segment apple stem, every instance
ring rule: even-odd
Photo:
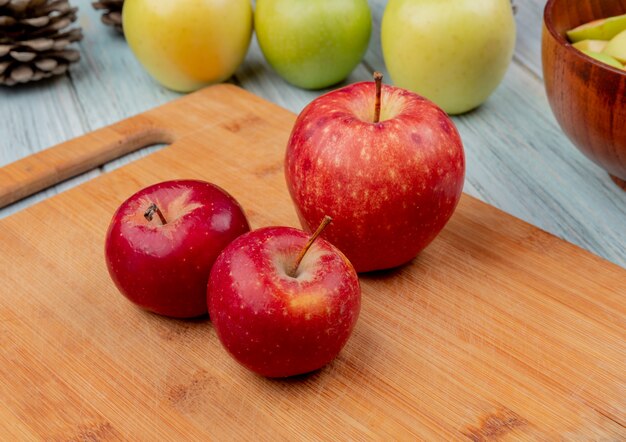
[[[374,123],[378,123],[380,121],[381,103],[381,98],[382,82],[383,74],[376,71],[373,75],[376,87],[375,113],[374,116]]]
[[[144,216],[148,221],[152,221],[153,218],[155,213],[157,214],[162,224],[162,225],[166,225],[167,221],[161,211],[155,203],[152,203],[147,209],[144,214]]]
[[[295,278],[300,264],[306,254],[314,242],[320,235],[327,226],[331,223],[332,219],[331,217],[326,215],[323,219],[316,231],[315,231],[299,254],[289,275],[290,276]]]

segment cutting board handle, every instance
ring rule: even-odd
[[[93,169],[122,156],[144,147],[155,144],[172,144],[175,138],[174,132],[157,126],[148,118],[138,116],[98,130],[47,149],[12,163],[0,169],[0,208],[75,176]]]

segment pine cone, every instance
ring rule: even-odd
[[[92,2],[93,7],[98,10],[104,10],[103,14],[101,17],[101,21],[106,25],[112,26],[120,32],[123,32],[122,23],[122,11],[124,0],[99,0],[101,1]]]
[[[82,39],[81,28],[67,29],[76,19],[77,8],[72,8],[67,0],[0,0],[0,85],[14,85],[65,73],[70,64],[79,60],[80,56],[78,51],[67,46]]]

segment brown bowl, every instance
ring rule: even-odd
[[[608,172],[616,183],[626,190],[626,71],[611,67],[585,55],[571,46],[566,37],[566,31],[587,22],[626,13],[626,0],[549,0],[545,8],[542,41],[542,53],[543,73],[548,99],[554,114],[562,129],[581,152]]]

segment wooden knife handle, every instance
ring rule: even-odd
[[[47,149],[12,163],[0,169],[0,208],[75,176],[93,169],[124,155],[146,146],[160,143],[171,144],[175,137],[173,132],[156,126],[152,120],[139,116],[106,127]]]

